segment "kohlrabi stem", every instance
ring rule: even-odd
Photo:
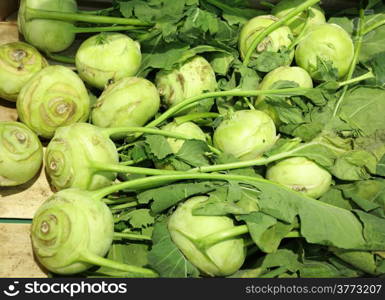
[[[111,8],[107,8],[98,10],[78,10],[77,12],[81,14],[92,15],[98,15],[102,13],[110,12],[115,10],[115,8],[113,7],[109,7]]]
[[[377,22],[372,25],[365,28],[362,33],[364,34],[362,35],[365,35],[381,26],[385,25],[385,19],[383,19]]]
[[[217,180],[228,181],[232,180],[236,181],[266,183],[272,184],[292,192],[292,190],[278,184],[259,177],[255,177],[232,174],[212,174],[190,173],[183,173],[185,174],[167,175],[153,176],[137,179],[116,184],[102,188],[98,190],[92,191],[92,197],[95,199],[101,199],[105,197],[110,194],[117,192],[124,189],[135,189],[152,186],[155,186],[181,180]]]
[[[356,35],[356,37],[354,45],[354,50],[355,48],[353,59],[351,64],[347,75],[345,80],[347,81],[351,80],[357,64],[358,62],[361,50],[363,37],[364,24],[365,20],[365,12],[363,8],[361,8],[360,11],[360,17],[358,23],[358,27]],[[342,93],[336,104],[333,114],[334,118],[338,114],[340,107],[342,104],[344,100],[346,94],[348,90],[349,85],[348,84],[343,87]]]
[[[75,58],[73,57],[62,55],[50,53],[51,52],[46,51],[45,53],[48,58],[53,60],[59,62],[70,64],[75,64]]]
[[[139,27],[131,25],[126,25],[128,26],[119,26],[99,27],[73,27],[73,29],[72,31],[76,33],[90,33],[107,32],[126,31],[142,28],[140,27]]]
[[[276,6],[272,3],[267,1],[260,1],[259,4],[270,9],[274,8]]]
[[[141,240],[146,240],[150,241],[152,240],[151,237],[148,236],[131,233],[119,232],[114,232],[114,239],[124,239]]]
[[[279,95],[284,94],[284,95],[292,93],[296,95],[300,92],[309,91],[314,89],[308,88],[286,88],[288,89],[265,90],[234,90],[214,92],[204,93],[197,96],[186,99],[182,101],[174,106],[170,108],[158,117],[144,127],[155,127],[167,120],[167,119],[186,107],[187,105],[206,99],[210,98],[225,97],[232,97],[236,96],[241,97],[250,97],[262,95]]]
[[[106,128],[102,129],[104,133],[110,136],[116,134],[122,134],[132,132],[148,133],[149,134],[160,135],[172,138],[179,139],[187,140],[191,140],[192,138],[180,133],[173,132],[160,129],[144,127],[118,127],[114,128]],[[221,154],[221,151],[210,145],[208,145],[209,148],[213,153],[218,155]]]
[[[155,272],[153,270],[135,266],[125,264],[101,257],[89,252],[88,252],[81,254],[80,260],[84,262],[92,264],[117,270],[124,271],[130,273],[136,277],[158,277],[159,275]]]
[[[195,245],[199,248],[203,250],[205,250],[218,243],[247,233],[249,232],[248,227],[245,225],[241,225],[232,228],[217,232],[214,233],[206,236],[199,239],[194,240]]]
[[[217,0],[207,0],[205,1],[216,7],[223,10],[224,11],[230,11],[236,13],[240,10],[239,9],[225,4],[221,1]]]
[[[138,202],[134,201],[129,201],[131,202],[116,205],[110,206],[109,205],[110,210],[114,210],[112,211],[118,210],[122,210],[124,209],[136,207],[138,204]]]
[[[186,172],[200,172],[204,173],[211,172],[215,172],[228,170],[235,169],[266,165],[270,163],[281,159],[290,157],[295,155],[295,153],[314,144],[311,142],[306,144],[301,145],[291,150],[276,154],[269,157],[264,157],[251,160],[237,162],[224,164],[220,164],[207,166],[203,166],[192,169]]]
[[[121,173],[126,173],[144,175],[164,175],[179,174],[183,174],[186,173],[181,171],[161,170],[162,169],[145,168],[139,167],[125,166],[118,164],[110,164],[102,163],[95,161],[91,161],[90,164],[90,168],[91,168],[96,171],[107,171]]]
[[[309,26],[310,18],[310,9],[307,9],[308,12],[305,23],[301,31],[294,39],[291,43],[288,48],[288,50],[293,50],[301,40],[307,31],[307,27]],[[294,21],[294,18],[293,19]]]
[[[284,266],[280,267],[272,271],[265,274],[259,276],[259,278],[273,278],[282,274],[286,272],[287,271],[287,267],[282,267]]]
[[[374,73],[373,75],[372,71],[369,71],[369,72],[357,77],[339,83],[339,87],[341,87],[352,84],[358,82],[368,79],[375,78]]]
[[[321,1],[319,0],[307,0],[298,6],[286,15],[281,19],[275,22],[266,28],[257,35],[253,40],[250,46],[247,50],[243,63],[243,65],[247,66],[250,62],[250,60],[256,48],[268,35],[282,26],[288,23],[291,19],[310,7],[319,2]]]
[[[124,18],[104,16],[83,14],[81,13],[73,13],[53,11],[44,10],[27,7],[26,10],[26,20],[39,19],[44,19],[66,21],[77,21],[90,23],[105,24],[129,25],[148,26],[152,25],[140,20],[132,18]]]
[[[129,203],[136,202],[137,199],[134,197],[120,197],[116,199],[102,199],[102,203],[103,202],[108,205],[110,205],[121,204],[121,203],[125,204]]]
[[[217,118],[221,116],[219,113],[209,112],[204,112],[200,113],[193,113],[178,117],[177,117],[174,119],[177,124],[181,124],[190,121],[194,121],[209,118]]]
[[[292,231],[288,233],[285,237],[286,238],[297,238],[302,237],[301,234],[297,231]]]
[[[183,134],[169,131],[155,128],[150,128],[146,127],[125,127],[107,128],[103,128],[102,131],[109,136],[111,136],[115,134],[136,133],[140,132],[141,133],[145,133],[157,135],[161,135],[167,137],[186,140],[192,139]]]

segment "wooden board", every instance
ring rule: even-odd
[[[16,278],[19,277],[47,277],[47,274],[40,267],[34,258],[30,238],[30,225],[26,224],[18,224],[0,223],[0,277]],[[0,218],[15,219],[31,219],[35,211],[48,196],[52,193],[43,170],[31,181],[23,185],[15,187],[0,188]],[[19,40],[19,36],[16,21],[16,15],[14,14],[5,22],[0,22],[0,45]],[[16,104],[0,99],[0,121],[16,121],[18,117],[15,105]],[[11,3],[7,8],[7,13],[13,11],[15,0],[6,1],[0,0],[0,13],[4,13],[3,6],[5,2]]]
[[[22,277],[27,278],[38,278],[47,277],[47,273],[40,267],[34,259],[30,239],[30,225],[26,224],[0,224],[0,277],[13,278]]]

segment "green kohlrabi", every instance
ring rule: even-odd
[[[43,158],[43,153],[42,146],[37,136],[27,127],[23,124],[18,122],[0,122],[0,186],[13,186],[22,184],[30,180],[37,174],[41,167]]]
[[[132,167],[119,164],[118,154],[115,145],[110,138],[111,135],[134,135],[137,133],[145,133],[161,135],[173,138],[171,142],[177,147],[177,141],[173,139],[191,139],[196,137],[188,134],[156,129],[136,127],[104,128],[99,128],[93,125],[86,123],[76,123],[65,127],[58,128],[54,136],[47,147],[45,155],[45,161],[46,171],[51,183],[56,190],[61,190],[67,188],[79,188],[92,190],[112,184],[116,177],[116,173],[124,173],[152,175],[172,174],[168,171],[153,169]]]
[[[354,54],[354,47],[352,39],[346,31],[341,27],[335,24],[312,25],[300,40],[297,46],[295,54],[296,63],[309,72],[313,79],[318,80],[324,80],[323,72],[334,72],[336,78],[341,78],[346,75],[352,62]]]
[[[0,98],[2,98],[11,101],[16,101],[21,88],[25,85],[32,76],[48,65],[46,60],[34,47],[22,42],[14,42],[6,44],[0,46]]]
[[[263,90],[267,90],[273,88],[274,84],[280,81],[289,81],[297,83],[299,87],[306,88],[312,88],[313,84],[312,79],[307,71],[299,67],[282,66],[275,69],[267,74],[259,85],[257,89]],[[270,106],[264,102],[265,96],[262,95],[257,97],[255,104],[256,108],[265,112],[271,116],[275,123],[279,122],[275,111],[273,107]]]
[[[50,52],[59,52],[65,50],[74,42],[76,33],[128,30],[148,25],[136,19],[111,17],[94,15],[83,13],[78,13],[77,4],[75,0],[22,0],[20,6],[18,17],[18,26],[19,30],[23,35],[27,42],[42,50]],[[76,27],[74,23],[78,21],[86,23],[106,24],[125,25],[123,26],[95,27]]]
[[[271,15],[265,15],[263,16],[258,16],[250,20],[244,25],[240,34],[239,41],[239,51],[242,58],[246,57],[247,52],[251,46],[254,39],[265,29],[279,20],[277,18]],[[258,44],[253,55],[253,57],[265,51],[270,52],[277,52],[282,51],[289,47],[292,41],[292,33],[289,27],[285,26],[281,26],[281,27],[271,33],[263,39],[263,41]],[[290,57],[290,61],[287,62],[288,66],[290,64],[294,56],[294,52],[291,50]]]
[[[172,107],[184,100],[201,94],[205,92],[215,91],[217,88],[217,84],[215,74],[209,62],[201,56],[196,56],[189,60],[179,67],[171,71],[165,71],[163,70],[157,73],[156,78],[156,85],[162,98],[162,100],[166,107]],[[200,112],[209,111],[213,104],[213,100],[206,99],[208,100],[201,101],[196,105],[178,112],[178,114],[184,114],[188,112]]]
[[[155,86],[149,81],[143,78],[135,77],[126,77],[107,87],[98,100],[92,110],[92,123],[101,127],[137,126],[142,126],[157,113],[160,105],[160,100],[158,92]]]
[[[189,199],[179,206],[169,219],[168,223],[168,227],[172,240],[192,264],[193,264],[205,274],[212,276],[226,276],[235,273],[244,263],[246,256],[246,248],[242,237],[223,238],[223,240],[212,245],[204,245],[205,237],[223,231],[228,231],[236,228],[232,219],[226,216],[194,216],[192,212],[195,207],[208,199],[206,196],[197,196]]]
[[[205,134],[199,126],[192,122],[185,122],[181,124],[177,124],[176,122],[172,122],[162,127],[162,131],[163,130],[182,134],[191,139],[195,139],[204,141],[206,140],[206,136]],[[171,148],[174,153],[177,153],[182,147],[185,141],[184,140],[172,138],[168,138],[167,141]]]
[[[105,164],[117,164],[119,160],[115,145],[99,128],[86,123],[77,123],[72,125],[58,128],[54,136],[48,145],[45,155],[45,161],[46,171],[52,185],[58,190],[70,187],[76,187],[90,190],[110,184],[115,180],[116,174],[112,172],[105,172],[91,169],[89,165],[93,161]]]
[[[325,15],[322,10],[318,5],[314,5],[314,6],[307,10],[302,12],[295,17],[291,19],[287,24],[290,28],[295,36],[299,35],[301,33],[305,26],[322,24],[326,23]],[[279,18],[283,18],[285,16],[295,8],[304,2],[303,0],[281,0],[272,10],[272,14]]]
[[[303,193],[309,197],[318,198],[328,191],[332,182],[332,178],[329,172],[325,170],[312,161],[302,157],[294,157],[283,160],[268,168],[266,175],[266,178],[272,181],[286,186],[296,191]]]
[[[31,232],[32,244],[35,255],[39,262],[46,268],[52,272],[59,274],[75,274],[86,270],[95,265],[102,266],[118,270],[124,271],[134,277],[157,277],[156,273],[149,269],[128,265],[110,260],[103,257],[108,252],[114,237],[114,223],[112,214],[108,207],[98,198],[90,192],[76,189],[69,189],[57,193],[50,197],[36,212],[33,219]]]
[[[307,71],[299,67],[282,66],[270,72],[265,76],[261,82],[258,87],[261,90],[266,90],[271,89],[276,82],[281,81],[291,81],[297,83],[299,87],[308,88],[312,88],[313,84],[312,79]],[[259,103],[266,97],[262,95],[258,97],[256,102]]]
[[[20,119],[29,127],[40,136],[47,138],[51,138],[54,134],[55,130],[59,127],[87,120],[90,108],[90,99],[86,88],[79,76],[67,67],[59,66],[50,66],[45,68],[33,76],[21,90],[17,100],[17,109]]]
[[[101,33],[91,37],[84,41],[79,48],[76,54],[76,66],[80,77],[90,85],[97,88],[102,89],[108,84],[119,80],[125,77],[134,76],[140,67],[141,59],[140,45],[136,42],[126,35],[118,33]]]
[[[254,159],[261,155],[266,151],[273,146],[277,139],[276,128],[272,119],[264,112],[256,110],[241,110],[230,114],[228,118],[223,121],[215,131],[213,136],[214,142],[214,146],[225,153],[230,154],[241,160],[245,160]]]

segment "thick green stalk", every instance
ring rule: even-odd
[[[136,30],[143,27],[139,27],[131,25],[126,25],[128,26],[118,26],[98,27],[75,27],[73,28],[73,32],[78,33],[92,33],[107,32],[126,31],[132,30]]]
[[[367,79],[375,78],[375,75],[371,72],[373,71],[369,71],[369,72],[355,78],[349,79],[351,80],[346,80],[342,82],[339,83],[339,87],[344,87],[344,86],[352,84],[358,82],[363,81]]]
[[[73,57],[66,56],[64,55],[54,54],[47,51],[45,53],[48,58],[55,61],[64,63],[69,64],[75,64],[75,58]]]
[[[96,171],[107,171],[121,173],[126,173],[144,175],[166,175],[179,174],[183,174],[186,172],[179,171],[163,170],[150,168],[134,167],[117,164],[110,164],[102,163],[95,161],[91,161],[90,164],[90,168],[91,168]]]
[[[101,15],[99,14],[110,12],[115,10],[115,8],[114,7],[110,7],[108,8],[97,10],[78,10],[77,12],[81,14],[92,15]]]
[[[178,117],[177,117],[174,119],[177,124],[181,124],[186,122],[199,120],[209,118],[217,118],[221,116],[219,113],[209,112],[205,112],[201,113],[193,113]]]
[[[114,239],[125,239],[142,240],[152,241],[151,237],[148,236],[131,233],[119,232],[114,232]]]
[[[181,180],[213,180],[228,181],[232,180],[236,181],[251,182],[268,183],[287,190],[292,191],[291,189],[285,187],[278,184],[259,177],[255,177],[232,174],[211,174],[189,173],[185,173],[183,174],[168,175],[152,176],[133,180],[120,183],[102,188],[98,190],[92,191],[92,195],[94,199],[101,199],[105,197],[110,194],[117,192],[124,189],[135,189],[152,186],[156,186],[162,184],[164,184]]]
[[[110,205],[123,204],[127,204],[132,202],[136,202],[136,197],[118,197],[120,198],[112,199],[106,199],[106,198],[102,200],[105,204]]]
[[[265,157],[259,158],[252,160],[243,161],[231,163],[206,166],[198,167],[190,170],[187,172],[200,172],[204,173],[211,172],[215,172],[249,167],[266,165],[270,163],[281,159],[290,157],[295,155],[295,153],[314,144],[311,142],[306,144],[301,145],[289,151],[284,152],[273,155],[269,157]]]
[[[199,239],[194,240],[195,245],[202,250],[205,250],[218,243],[247,233],[249,232],[248,227],[245,225],[241,225],[233,228],[214,233],[206,236]]]
[[[111,211],[121,210],[129,208],[133,208],[137,206],[138,206],[138,202],[136,201],[131,201],[127,203],[125,202],[123,202],[123,204],[114,205],[109,207]]]
[[[116,134],[133,133],[138,133],[136,132],[152,134],[156,135],[160,135],[172,138],[187,140],[192,139],[183,134],[169,131],[155,128],[141,127],[117,127],[113,128],[102,128],[103,132],[109,136]]]
[[[187,105],[210,98],[228,97],[232,97],[236,96],[241,97],[253,97],[261,95],[279,95],[284,94],[284,95],[293,93],[295,95],[302,94],[299,92],[309,91],[313,89],[307,88],[286,88],[288,89],[264,90],[235,90],[214,92],[204,93],[197,96],[186,99],[177,104],[166,111],[154,120],[146,125],[145,127],[155,127],[167,120],[167,119],[186,107]]]
[[[127,272],[132,274],[136,277],[151,277],[151,278],[160,276],[157,273],[152,270],[135,266],[125,264],[107,259],[96,255],[92,253],[84,253],[83,254],[80,259],[81,261],[95,265],[114,269]]]
[[[385,18],[377,22],[372,25],[365,28],[362,33],[364,34],[362,35],[365,35],[381,26],[385,25]]]
[[[289,13],[286,16],[269,26],[261,32],[255,37],[247,51],[243,64],[246,66],[248,65],[253,54],[256,48],[268,35],[282,26],[288,23],[291,19],[310,7],[319,2],[321,1],[319,0],[307,0]]]
[[[353,59],[346,77],[346,81],[347,81],[351,80],[357,64],[358,63],[362,45],[363,35],[364,29],[365,13],[364,9],[360,9],[360,17],[358,23],[358,28],[354,45],[355,50],[354,53]],[[343,87],[342,93],[337,103],[333,112],[333,116],[337,116],[337,115],[342,104],[344,100],[346,94],[348,90],[349,84],[348,84]]]
[[[101,129],[105,132],[104,133],[110,136],[116,134],[122,134],[130,132],[136,132],[160,135],[172,138],[179,139],[187,140],[191,140],[191,137],[189,137],[183,134],[154,128],[150,128],[146,127],[125,127],[107,128]],[[210,145],[208,145],[209,149],[214,153],[218,155],[221,154],[221,151]]]
[[[148,26],[152,25],[137,19],[129,18],[123,18],[104,16],[83,14],[81,13],[72,13],[52,11],[43,10],[26,7],[26,20],[39,19],[44,19],[66,21],[77,21],[90,23],[105,24],[129,25]]]
[[[270,272],[263,275],[259,276],[259,278],[273,278],[278,276],[286,272],[287,271],[287,267],[280,267]]]

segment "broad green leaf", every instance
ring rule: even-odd
[[[173,242],[167,228],[167,222],[163,221],[155,225],[153,236],[153,246],[151,250],[148,254],[148,259],[150,266],[158,272],[161,277],[181,278],[192,277],[199,277],[199,270],[187,260]]]

